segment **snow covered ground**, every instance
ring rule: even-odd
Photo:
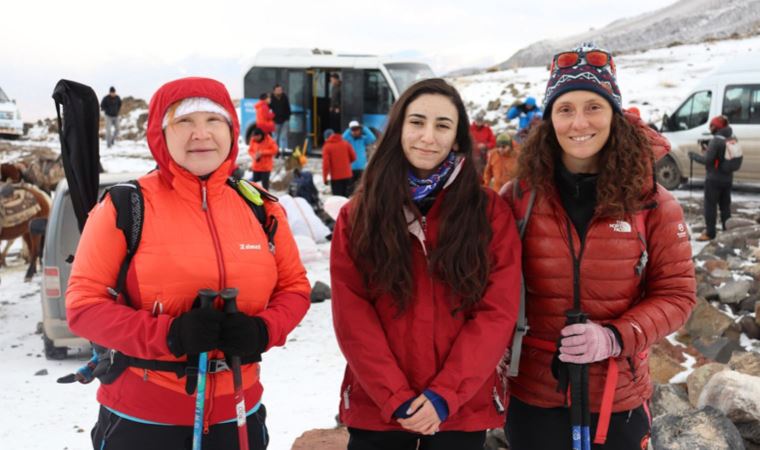
[[[61,361],[48,361],[43,357],[41,336],[34,332],[41,317],[39,276],[30,284],[23,283],[24,266],[16,256],[9,258],[10,267],[0,269],[0,368],[0,449],[57,449],[82,450],[90,448],[89,433],[97,414],[95,398],[96,383],[89,385],[57,385],[56,378],[74,371],[88,355]],[[272,450],[287,450],[304,430],[334,427],[344,363],[336,343],[331,323],[330,302],[313,305],[305,319],[291,335],[285,347],[274,349],[263,356],[262,373]],[[617,58],[619,80],[625,105],[637,104],[646,120],[655,120],[675,108],[701,76],[725,60],[738,55],[752,56],[760,53],[760,36],[752,39],[719,42],[662,49]],[[502,112],[513,101],[531,94],[541,101],[548,73],[544,67],[533,67],[457,78],[452,81],[460,90],[471,112],[486,108],[488,102],[499,98],[502,108],[488,112],[487,119],[498,119],[495,130],[506,128]],[[111,150],[100,144],[104,168],[110,172],[146,172],[155,166],[144,142],[119,141]],[[321,257],[306,263],[310,282],[321,281],[329,284],[328,243],[316,245]],[[0,161],[10,161],[20,153],[12,150],[0,154]],[[58,152],[58,143],[51,140],[44,143],[35,140],[34,145],[48,145]],[[244,162],[249,159],[243,147],[239,161]],[[322,191],[321,177],[316,175],[315,182]],[[313,168],[319,173],[318,162],[312,160]],[[689,192],[679,192],[679,197],[684,198]],[[15,145],[31,144],[18,140]]]

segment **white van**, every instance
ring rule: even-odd
[[[0,87],[0,137],[19,137],[23,135],[23,124],[21,119],[19,110],[14,100],[11,100]]]
[[[658,163],[657,172],[658,181],[668,189],[676,188],[689,177],[690,170],[689,151],[701,151],[699,142],[711,139],[708,127],[708,123],[711,118],[720,115],[725,115],[742,146],[744,157],[742,168],[734,174],[735,183],[744,184],[760,184],[760,58],[745,57],[740,60],[731,61],[719,67],[704,78],[675,111],[672,115],[663,117],[662,134],[669,139],[672,149],[669,155]],[[693,168],[693,176],[695,180],[703,180],[705,175],[704,165],[694,163]]]

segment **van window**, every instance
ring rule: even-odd
[[[419,63],[388,63],[386,67],[398,90],[399,96],[411,85],[420,80],[434,77],[434,75],[430,68],[425,64]]]
[[[1,88],[0,89],[0,103],[9,102],[10,102],[10,100]]]
[[[364,112],[368,114],[387,114],[393,101],[390,88],[382,73],[378,70],[364,70]]]
[[[728,118],[730,124],[743,124],[760,123],[760,85],[728,85],[726,89],[724,97],[722,114]]]
[[[673,115],[672,120],[674,131],[680,131],[694,128],[708,122],[711,98],[711,91],[700,91],[695,93],[686,100]]]

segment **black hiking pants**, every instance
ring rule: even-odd
[[[330,180],[332,194],[341,196],[345,197],[349,197],[349,190],[353,181],[350,177],[345,179],[335,180]]]
[[[512,396],[509,401],[505,433],[510,450],[536,450],[540,449],[563,450],[572,450],[572,441],[569,408],[543,408],[530,405]],[[604,445],[593,444],[599,414],[591,414],[590,434],[592,442],[591,450],[646,450],[649,439],[651,426],[649,417],[644,407],[641,406],[633,410],[615,413],[611,417],[606,441]]]
[[[484,449],[486,431],[471,432],[446,431],[427,436],[403,431],[374,431],[351,428],[347,428],[350,434],[347,450],[480,450]]]
[[[120,417],[101,406],[97,423],[91,432],[91,436],[94,450],[192,450],[193,426],[175,426],[146,424]],[[237,422],[217,424],[210,426],[208,434],[203,434],[201,442],[203,450],[226,450],[239,448]],[[266,411],[263,403],[257,411],[247,417],[248,438],[250,450],[266,450],[269,439],[265,423]]]
[[[356,170],[352,169],[352,177],[349,189],[348,196],[351,196],[356,189],[358,188],[361,178],[363,174],[364,170]]]
[[[268,191],[269,189],[269,185],[270,171],[263,172],[265,171],[253,171],[253,182],[260,183],[263,188]]]
[[[716,227],[717,211],[719,206],[720,211],[722,227],[725,232],[726,221],[730,218],[731,210],[731,194],[732,184],[731,182],[711,180],[705,180],[704,195],[704,215],[706,228],[705,232],[711,239],[716,237]]]

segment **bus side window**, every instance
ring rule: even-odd
[[[367,114],[387,114],[393,102],[392,95],[389,86],[382,73],[378,70],[364,70],[364,112]]]

